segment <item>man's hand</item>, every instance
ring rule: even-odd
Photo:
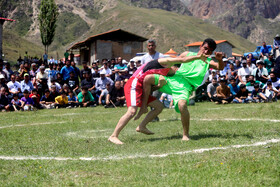
[[[198,57],[207,64],[209,63],[206,61],[207,59],[210,55],[206,55],[202,54]]]
[[[218,61],[222,61],[223,53],[221,52],[215,52],[215,57]]]

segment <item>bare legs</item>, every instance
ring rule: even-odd
[[[182,140],[184,141],[188,141],[189,139],[189,128],[190,120],[190,116],[187,106],[187,101],[185,100],[179,100],[178,105],[181,115],[181,120],[183,128],[183,136]]]

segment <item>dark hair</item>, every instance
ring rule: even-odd
[[[13,94],[13,97],[18,97],[18,94]]]
[[[87,91],[88,89],[88,87],[84,86],[80,89],[85,90]]]
[[[217,81],[217,79],[218,78],[214,77],[212,79]]]
[[[85,61],[83,61],[82,64],[87,64],[87,62]]]
[[[273,82],[269,81],[268,80],[267,85],[272,85],[272,83]]]
[[[273,71],[271,71],[270,74],[274,74],[275,76],[275,72]]]
[[[66,95],[68,94],[64,91],[63,92],[62,90],[61,95],[65,94]]]
[[[208,38],[204,40],[202,46],[206,43],[208,44],[209,48],[213,49],[213,52],[215,50],[217,45],[215,41],[213,39],[209,38]]]
[[[46,88],[45,93],[49,92],[50,94],[50,90],[48,88],[47,90]]]
[[[250,75],[246,75],[245,77],[246,79],[250,77]]]
[[[27,93],[28,95],[29,92],[26,88],[23,92],[23,93]]]
[[[233,81],[231,80],[236,81],[235,78],[230,78],[230,81]]]
[[[259,84],[257,83],[255,83],[254,86],[254,88],[259,88]]]
[[[242,84],[240,85],[240,89],[246,88],[246,85]]]
[[[37,92],[37,89],[33,89],[32,92]]]

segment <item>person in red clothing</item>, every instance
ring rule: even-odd
[[[34,103],[34,107],[38,108],[39,109],[43,109],[42,105],[40,103],[40,96],[37,91],[36,89],[33,89],[30,95],[28,96],[33,99]]]

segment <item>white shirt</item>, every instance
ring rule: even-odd
[[[252,69],[252,70],[256,69],[256,65],[252,63],[251,62],[251,66],[246,65],[248,66],[247,67]]]
[[[246,82],[246,75],[251,75],[252,69],[247,67],[247,68],[242,67],[242,69],[241,67],[238,71],[238,76],[241,76],[243,81]]]
[[[9,81],[7,85],[9,89],[13,92],[17,92],[19,87],[20,89],[21,87],[21,86],[19,82],[15,81],[14,84],[11,80],[10,83]]]
[[[160,58],[164,58],[164,55],[161,53],[157,52],[153,55],[148,54],[150,53],[146,53],[143,57],[142,55],[141,64],[144,64],[153,60],[159,59]]]

